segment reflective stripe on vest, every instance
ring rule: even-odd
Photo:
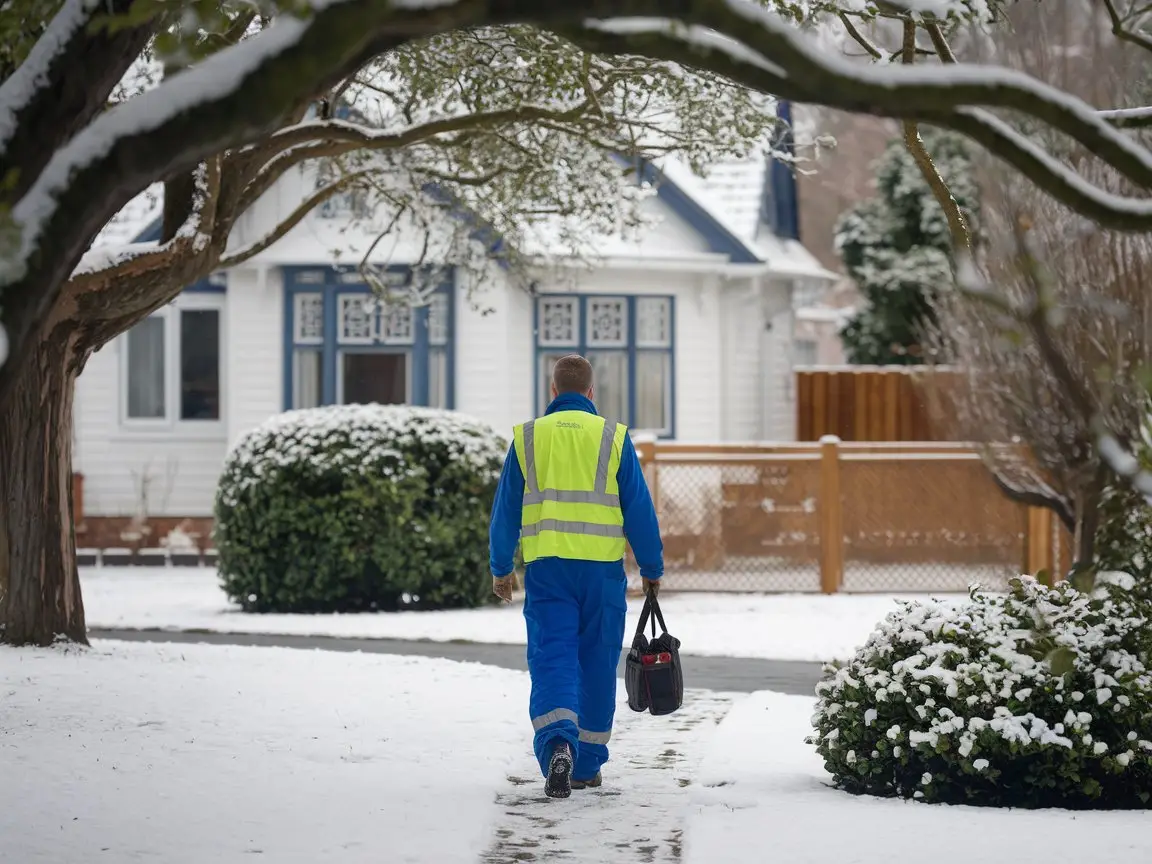
[[[525,480],[521,533],[523,557],[526,563],[544,557],[557,557],[581,560],[614,561],[622,559],[625,551],[623,520],[616,477],[626,428],[587,412],[569,411],[556,413],[524,424],[515,428],[515,448]]]

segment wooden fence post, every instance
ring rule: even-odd
[[[1053,545],[1053,515],[1050,509],[1038,507],[1027,507],[1027,526],[1025,556],[1025,573],[1035,575],[1044,569],[1050,574],[1047,581],[1050,585],[1054,578]]]
[[[824,594],[836,594],[842,585],[844,569],[842,507],[839,449],[840,439],[832,434],[820,438],[820,489],[818,501],[820,552],[821,589]]]

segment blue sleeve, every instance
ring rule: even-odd
[[[525,481],[518,461],[514,443],[510,448],[504,464],[493,504],[490,522],[490,569],[493,576],[502,577],[511,574],[514,569],[514,557],[521,530],[521,515]]]
[[[660,580],[664,570],[662,542],[655,508],[631,437],[625,436],[617,477],[624,520],[624,530],[640,569],[641,576],[651,580]]]

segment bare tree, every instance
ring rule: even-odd
[[[1113,474],[1097,447],[1101,422],[1124,441],[1137,441],[1148,412],[1147,374],[1152,357],[1152,236],[1102,231],[1017,179],[1001,172],[986,186],[981,270],[1001,300],[1024,316],[1046,316],[1053,326],[1032,329],[1002,308],[961,292],[945,292],[936,297],[937,323],[931,332],[932,347],[964,371],[964,385],[939,391],[962,439],[985,443],[986,460],[1002,490],[1016,501],[1051,508],[1074,537],[1076,562],[1091,563],[1101,498]],[[1001,447],[1005,442],[1019,444],[1020,448]]]

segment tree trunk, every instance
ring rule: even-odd
[[[17,645],[48,645],[62,637],[87,645],[86,627],[76,560],[71,491],[74,385],[80,369],[71,340],[71,328],[61,324],[37,344],[33,356],[26,359],[0,414],[0,641]]]
[[[1095,545],[1097,531],[1099,527],[1100,505],[1108,478],[1107,469],[1101,466],[1090,481],[1082,490],[1076,501],[1076,517],[1073,535],[1074,559],[1072,563],[1073,569],[1090,568],[1095,560]]]

